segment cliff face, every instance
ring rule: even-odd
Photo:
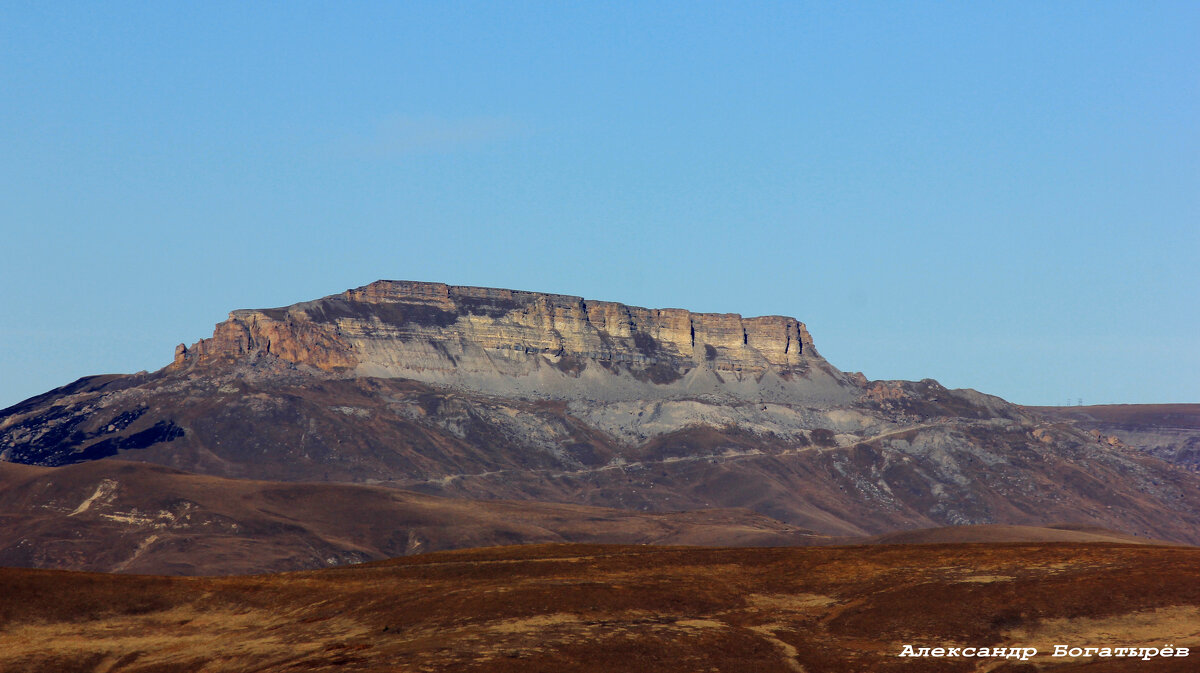
[[[582,393],[579,384],[586,384],[588,394],[606,397],[732,392],[740,397],[761,395],[758,384],[770,373],[767,395],[776,398],[786,388],[785,381],[806,380],[804,394],[843,397],[837,389],[852,387],[848,379],[818,356],[803,322],[780,316],[744,318],[736,314],[693,313],[682,309],[650,309],[563,295],[406,281],[380,281],[344,293],[283,308],[235,311],[215,329],[213,337],[176,350],[175,369],[198,363],[265,355],[334,373],[407,378],[484,390],[572,397]]]
[[[86,378],[0,411],[0,461],[57,467],[117,457],[226,477],[264,480],[365,482],[460,498],[553,501],[652,512],[735,506],[828,535],[877,534],[904,528],[983,523],[1038,526],[1069,523],[1193,543],[1200,540],[1200,476],[1166,464],[1120,442],[1104,441],[1070,424],[1052,421],[972,390],[950,391],[935,382],[874,381],[837,371],[818,355],[803,324],[786,317],[755,318],[647,309],[565,296],[419,283],[383,282],[286,308],[236,311],[205,340],[179,351],[176,362],[160,372]],[[104,511],[116,477],[75,490],[57,515],[69,521]],[[166,517],[142,516],[161,509],[174,518],[193,511],[138,504],[139,535],[157,535]]]

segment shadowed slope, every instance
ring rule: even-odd
[[[651,512],[743,507],[791,525],[832,536],[864,536],[907,528],[986,523],[1041,526],[1062,523],[1100,527],[1146,537],[1200,543],[1200,478],[1122,445],[1107,445],[1072,427],[1028,417],[999,400],[968,391],[949,391],[933,382],[875,382],[855,405],[823,409],[772,404],[727,404],[705,399],[604,403],[509,399],[445,389],[402,379],[324,379],[268,359],[250,364],[85,381],[52,398],[26,405],[0,422],[0,440],[11,459],[50,464],[85,462],[102,455],[153,462],[193,472],[260,480],[364,482],[451,497],[556,502]]]

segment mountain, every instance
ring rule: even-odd
[[[846,403],[858,394],[852,383],[817,354],[805,326],[793,318],[771,316],[745,319],[735,314],[706,314],[677,309],[647,309],[571,296],[415,282],[382,281],[340,294],[279,309],[233,311],[227,321],[217,325],[212,338],[177,348],[174,369],[210,362],[244,361],[247,357],[270,356],[332,375],[408,379],[510,397],[604,401],[684,398],[708,395],[747,401],[819,400]]]
[[[970,524],[1097,527],[1133,535],[1200,544],[1200,476],[1122,442],[1102,441],[1082,427],[970,390],[949,390],[934,381],[873,381],[839,370],[822,358],[804,324],[790,317],[694,313],[680,309],[647,309],[560,295],[400,281],[381,281],[343,293],[282,308],[234,311],[208,338],[177,349],[173,363],[154,373],[89,377],[0,411],[0,459],[54,468],[114,459],[148,462],[201,475],[275,482],[337,482],[473,500],[535,501],[653,513],[722,509],[748,510],[786,527],[827,536],[856,537],[907,529]],[[97,488],[97,478],[58,505],[74,509]]]

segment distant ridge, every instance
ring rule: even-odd
[[[1102,405],[1051,407],[1028,407],[1031,411],[1072,425],[1086,431],[1104,443],[1122,443],[1133,446],[1169,462],[1200,472],[1200,404],[1121,404],[1117,405]]]

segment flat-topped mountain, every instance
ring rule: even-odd
[[[679,309],[645,309],[560,295],[382,280],[359,289],[283,308],[235,311],[208,338],[177,350],[175,361],[155,373],[88,377],[0,411],[0,460],[50,467],[82,464],[109,458],[154,463],[202,475],[276,482],[348,482],[455,498],[563,503],[652,513],[739,508],[818,535],[850,537],[948,525],[1073,526],[1200,544],[1200,476],[1120,440],[971,390],[949,390],[934,381],[874,381],[840,371],[821,358],[803,324],[792,318],[693,313]],[[123,488],[120,476],[73,472],[75,487],[54,506],[69,514],[94,492]],[[32,495],[13,504],[15,521],[41,501]],[[145,517],[131,517],[125,526],[145,525],[144,538],[156,534]],[[375,544],[343,540],[347,549]],[[238,510],[246,521],[264,518]]]
[[[793,318],[774,316],[745,318],[736,314],[693,313],[682,309],[649,309],[564,295],[405,281],[380,281],[343,293],[282,308],[235,311],[215,329],[213,337],[176,349],[174,368],[267,355],[332,374],[410,379],[506,395],[524,395],[552,399],[634,399],[720,395],[753,400],[797,400],[848,401],[859,395],[856,385],[819,356],[803,323]]]

